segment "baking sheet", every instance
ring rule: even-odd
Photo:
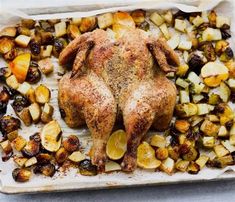
[[[12,177],[12,171],[15,167],[14,163],[11,158],[7,163],[0,162],[0,178],[1,182],[0,187],[0,191],[6,193],[14,193],[46,191],[56,191],[75,190],[131,186],[157,184],[195,181],[210,180],[229,178],[235,178],[235,166],[226,167],[225,169],[213,169],[205,168],[196,175],[192,175],[185,173],[176,173],[170,176],[162,172],[156,172],[138,169],[133,174],[128,174],[121,172],[115,172],[108,174],[101,174],[91,177],[79,175],[76,169],[71,168],[69,172],[63,173],[57,172],[53,178],[42,176],[33,176],[29,182],[23,183],[16,183]],[[107,1],[95,2],[95,5],[99,5],[99,7],[93,6],[89,0],[90,5],[86,6],[86,12],[81,11],[77,12],[70,12],[55,14],[44,14],[40,13],[35,15],[31,15],[24,13],[28,9],[27,5],[17,11],[15,6],[10,7],[11,4],[1,7],[0,14],[0,29],[7,25],[16,23],[20,17],[39,19],[76,17],[81,17],[93,15],[106,12],[121,10],[133,10],[139,8],[148,10],[167,9],[177,8],[189,12],[201,11],[211,9],[217,5],[216,9],[219,12],[223,12],[223,15],[230,16],[234,20],[233,11],[234,2],[230,1],[222,2],[221,0],[201,1],[150,1],[135,1],[133,0],[124,4],[123,2],[113,1],[116,3],[115,7],[109,8],[110,5],[107,5]],[[91,138],[87,129],[79,129],[75,130],[68,128],[60,117],[57,105],[57,81],[58,77],[57,72],[62,72],[63,68],[59,66],[55,58],[54,62],[55,66],[55,71],[53,75],[48,78],[43,77],[43,78],[40,82],[45,84],[50,88],[52,95],[51,104],[55,107],[54,118],[58,120],[61,126],[63,132],[63,136],[67,136],[71,134],[77,134],[84,148],[88,149],[91,144]],[[42,125],[38,124],[30,127],[23,127],[18,133],[26,138],[27,138],[35,132],[39,132]],[[33,4],[35,10],[40,10],[44,6],[40,1],[40,4]],[[8,106],[8,113],[14,115],[13,109]],[[231,28],[233,40],[235,35],[233,23]],[[0,58],[0,67],[5,65],[4,61]],[[234,171],[228,173],[225,171]],[[191,6],[196,4],[199,6]]]

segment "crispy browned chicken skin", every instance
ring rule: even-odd
[[[63,76],[59,83],[59,93],[58,97],[60,109],[65,113],[65,121],[69,127],[78,127],[86,123],[93,137],[92,163],[103,169],[106,158],[106,154],[105,150],[107,141],[111,133],[117,117],[122,116],[128,139],[127,150],[122,163],[122,169],[125,171],[133,171],[136,167],[136,156],[137,148],[142,138],[152,125],[156,130],[163,130],[167,128],[171,120],[176,100],[176,89],[174,84],[165,77],[165,73],[177,70],[170,65],[179,66],[179,60],[176,54],[166,43],[164,39],[157,39],[147,36],[143,30],[130,28],[120,38],[114,41],[110,38],[106,31],[98,29],[94,31],[82,35],[71,42],[60,54],[59,61],[63,65],[74,60],[72,71]]]

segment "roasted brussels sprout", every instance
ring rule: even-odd
[[[21,151],[24,157],[30,158],[37,155],[39,153],[40,147],[40,142],[37,141],[33,139],[29,140],[27,144],[23,149],[22,151]]]
[[[203,58],[198,54],[193,52],[193,53],[190,54],[188,60],[188,64],[192,71],[193,71],[199,75],[201,71],[201,69],[204,64]]]
[[[5,83],[6,78],[10,76],[11,75],[11,71],[10,68],[6,67],[1,67],[0,70],[0,82]]]
[[[17,168],[15,169],[14,169],[12,173],[13,179],[17,182],[25,182],[29,180],[31,176],[31,171],[27,169],[23,168]]]
[[[87,159],[86,159],[82,161],[81,161],[79,165],[79,171],[81,175],[90,176],[98,175],[97,174],[97,167],[94,165],[92,165],[91,161]]]
[[[0,52],[1,54],[5,54],[13,49],[15,45],[13,41],[14,40],[12,40],[8,38],[4,37],[0,39]]]
[[[221,31],[222,39],[226,40],[227,39],[231,37],[231,35],[229,31],[227,30],[220,29]]]
[[[220,56],[226,49],[228,47],[229,43],[227,41],[223,40],[220,40],[216,42],[215,46],[215,50],[216,54]]]
[[[44,32],[40,32],[41,40],[41,44],[44,45],[49,45],[53,44],[54,40],[54,37],[52,33],[50,32],[46,32],[42,31]]]
[[[215,48],[214,48],[212,43],[207,43],[205,44],[204,44],[202,48],[204,53],[204,55],[207,59],[209,61],[215,61],[216,59],[216,57]]]
[[[34,67],[30,66],[27,73],[26,80],[28,82],[32,84],[34,84],[38,82],[41,78],[41,73],[38,67]]]
[[[58,57],[60,53],[67,45],[67,41],[63,38],[56,38],[54,41],[53,51],[53,55],[56,57]]]
[[[150,26],[148,22],[146,21],[143,22],[137,25],[138,28],[144,30],[144,31],[148,31],[150,28]]]
[[[197,158],[199,153],[198,152],[195,148],[191,146],[188,150],[185,150],[185,154],[182,155],[182,157],[184,160],[193,161],[197,159],[195,158]]]
[[[50,162],[52,159],[52,155],[47,153],[41,153],[36,156],[38,164],[40,164],[41,165],[50,163]]]
[[[47,21],[43,20],[39,20],[41,21],[39,22],[42,29],[47,32],[54,32],[55,30],[54,31],[54,26],[50,26],[52,25]]]
[[[30,104],[29,100],[25,97],[22,95],[16,95],[14,98],[14,100],[12,104],[13,109],[17,112],[21,112],[24,108],[29,106]]]
[[[17,49],[14,48],[12,49],[3,56],[5,60],[13,60],[18,54],[18,53]]]
[[[42,174],[46,176],[50,176],[51,177],[55,174],[56,170],[54,165],[50,163],[47,164],[39,165],[37,165],[34,169],[34,173],[37,174]]]
[[[0,119],[0,129],[3,135],[4,136],[5,136],[9,133],[20,128],[20,124],[21,124],[19,119],[12,117],[8,115],[4,116]]]
[[[229,47],[227,47],[223,53],[222,53],[220,57],[220,61],[224,62],[228,62],[231,58],[232,59],[234,55],[232,49]]]
[[[40,53],[40,45],[37,41],[33,40],[34,41],[31,41],[29,45],[31,53],[34,55],[39,55]]]
[[[76,151],[79,147],[79,141],[78,137],[74,135],[70,135],[67,139],[63,141],[63,145],[65,149],[69,152],[71,152]]]

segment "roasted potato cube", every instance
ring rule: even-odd
[[[60,22],[54,25],[55,31],[55,36],[58,37],[64,36],[66,33],[66,23],[63,21]]]
[[[101,29],[105,29],[109,27],[113,24],[113,14],[111,13],[106,13],[101,15],[100,15],[97,17],[98,23],[99,28]]]
[[[18,86],[17,91],[21,93],[22,95],[26,95],[31,87],[31,86],[28,82],[24,82],[21,84],[19,84],[19,88]]]
[[[76,163],[81,161],[85,160],[86,156],[79,151],[77,151],[73,152],[70,156],[69,154],[68,159]]]
[[[0,143],[0,144],[2,148],[4,153],[6,154],[10,154],[12,151],[12,149],[11,144],[9,140],[6,140]]]
[[[62,137],[61,139],[62,134],[60,126],[57,121],[53,120],[45,125],[42,129],[41,134],[41,143],[43,147],[47,150],[51,152],[55,152],[60,148]]]
[[[163,35],[167,40],[170,39],[170,34],[166,24],[164,22],[161,26],[160,24],[159,30],[160,29]]]
[[[39,153],[40,147],[40,142],[35,140],[36,139],[31,139],[31,141],[30,139],[24,148],[23,148],[21,152],[22,152],[23,156],[27,157],[28,158],[34,157],[35,156]]]
[[[82,20],[79,28],[82,33],[86,32],[91,31],[97,26],[97,22],[96,17],[92,16],[93,17],[88,17],[82,18]]]
[[[25,163],[28,159],[24,157],[15,156],[14,158],[14,162],[20,167],[22,167],[26,164]]]
[[[72,18],[71,24],[73,24],[79,26],[81,24],[82,18]]]
[[[31,114],[30,113],[29,108],[24,108],[23,110],[17,113],[17,114],[26,126],[30,126],[32,122]]]
[[[152,136],[151,140],[150,145],[161,148],[165,148],[166,144],[166,140],[163,136],[159,135],[155,134],[157,135]]]
[[[230,153],[229,152],[223,145],[215,145],[214,148],[215,154],[216,152],[217,157],[222,157]]]
[[[168,158],[168,152],[167,148],[158,148],[156,151],[156,155],[157,159],[162,160],[166,160],[164,159]]]
[[[145,21],[145,17],[146,13],[144,10],[139,9],[137,10],[136,10],[132,12],[131,11],[131,15],[135,23],[138,25],[144,22]]]
[[[32,175],[30,170],[23,168],[18,168],[14,169],[12,173],[13,179],[17,182],[24,182],[28,181],[31,177],[31,175]]]
[[[229,43],[225,40],[220,40],[216,42],[215,45],[215,50],[216,54],[220,56],[226,49],[229,45]]]
[[[185,133],[189,130],[190,124],[188,121],[184,120],[176,120],[175,123],[175,127],[179,132],[184,133]]]
[[[24,28],[25,27],[29,29],[33,29],[36,23],[34,20],[30,19],[23,19],[21,20],[21,24]]]
[[[37,161],[36,157],[33,157],[31,158],[26,161],[24,166],[27,167],[29,167],[36,164],[37,162]]]
[[[22,136],[20,136],[16,137],[12,142],[14,147],[17,151],[20,151],[26,146],[27,142]]]
[[[86,159],[82,161],[81,161],[79,165],[79,172],[81,175],[88,176],[92,176],[97,175],[98,171],[97,173],[97,167],[94,165],[92,165],[91,161],[87,159]]]
[[[185,160],[180,160],[175,164],[175,168],[180,171],[183,172],[185,172],[187,169],[190,162]]]
[[[176,85],[181,86],[179,87],[185,88],[185,89],[189,87],[190,84],[186,81],[179,77],[178,77],[176,81]]]
[[[28,45],[31,39],[29,36],[24,35],[20,35],[16,37],[15,40],[16,44],[20,46],[21,47],[26,48]]]
[[[197,156],[198,158],[198,153],[196,149],[194,147],[190,146],[188,152],[187,153],[182,155],[182,157],[183,159],[188,161],[192,161],[196,160]]]
[[[221,16],[217,16],[216,19],[216,26],[217,28],[221,28],[225,26],[229,28],[230,28],[230,23],[231,25],[230,20],[228,17]]]
[[[1,54],[5,54],[12,50],[13,49],[15,44],[14,44],[13,40],[9,39],[10,38],[2,37],[4,38],[0,38],[0,52]]]
[[[185,20],[175,19],[175,23],[174,28],[179,31],[182,32],[186,32],[187,25]]]
[[[228,134],[228,132],[225,126],[220,126],[218,133],[218,136],[221,137],[226,137]]]
[[[205,120],[202,124],[200,128],[200,129],[205,135],[210,136],[216,136],[218,132],[219,128],[217,125],[208,120]]]
[[[159,26],[163,24],[164,22],[164,18],[162,18],[162,16],[156,12],[153,12],[150,16],[149,20],[150,19],[156,26]]]
[[[0,122],[0,129],[3,135],[4,136],[5,136],[9,133],[11,132],[19,129],[21,124],[19,119],[12,117],[8,115],[1,117]]]
[[[18,134],[18,130],[15,130],[7,134],[7,137],[9,141],[12,141],[17,138]]]
[[[213,148],[215,143],[215,138],[213,137],[203,137],[203,146],[207,148]]]
[[[41,109],[39,105],[37,104],[39,103],[32,103],[29,107],[29,111],[31,116],[34,123],[37,123],[40,119],[41,113]]]
[[[34,172],[35,174],[39,173],[44,175],[47,176],[51,177],[55,174],[56,170],[54,165],[50,163],[42,165],[39,165],[34,168]]]
[[[41,46],[41,50],[40,54],[41,58],[43,58],[50,57],[52,52],[53,46],[52,45],[49,45],[45,46]]]
[[[200,16],[199,15],[195,17],[192,21],[193,24],[197,27],[199,27],[203,22],[204,24],[204,19]]]
[[[192,161],[191,163],[190,161],[189,167],[188,165],[187,172],[190,174],[197,174],[200,170],[200,166],[196,163]]]
[[[47,123],[51,121],[52,121],[52,117],[54,109],[52,106],[47,103],[46,102],[43,108],[41,116],[41,120],[43,123]]]
[[[68,36],[72,39],[73,39],[81,35],[81,34],[78,27],[76,25],[72,24],[70,24],[67,29],[67,36]]]
[[[56,152],[55,157],[56,161],[60,164],[67,160],[67,159],[69,155],[67,151],[66,152],[65,148],[62,147]]]
[[[16,35],[17,30],[16,29],[15,27],[7,27],[3,29],[0,31],[0,37],[6,36],[7,37],[15,37]]]
[[[44,73],[46,75],[51,74],[49,73],[53,72],[54,66],[50,58],[46,58],[41,60],[38,62],[39,67],[43,74]]]
[[[162,16],[164,19],[168,24],[172,24],[173,20],[173,15],[171,11],[169,10],[164,14]]]
[[[184,104],[177,104],[175,108],[176,115],[182,118],[189,117],[197,114],[198,110],[198,108],[196,104],[190,103],[186,103]]]
[[[135,23],[133,19],[130,14],[126,12],[119,11],[115,13],[114,12],[113,19],[114,22],[112,23],[115,25],[119,24],[117,25],[120,25],[120,29],[121,28],[125,27],[124,28],[128,27],[135,28]],[[115,30],[114,28],[113,26],[113,30]]]
[[[174,169],[174,164],[175,166],[174,160],[168,157],[166,160],[164,160],[160,166],[160,170],[161,170],[169,175],[171,175],[173,173]]]
[[[63,141],[63,145],[65,149],[69,152],[73,152],[77,150],[78,150],[79,146],[79,141],[78,137],[74,135],[69,135],[71,136],[67,136],[69,137]]]
[[[19,35],[21,35],[30,36],[31,34],[30,30],[26,27],[20,26],[18,28],[17,26],[17,31]]]
[[[192,42],[184,39],[181,39],[178,46],[178,49],[183,50],[190,50],[192,46]]]
[[[220,30],[218,29],[216,29],[210,28],[209,27],[205,29],[202,33],[202,41],[215,41],[220,40],[222,39],[222,35]]]
[[[106,173],[110,172],[117,171],[121,170],[121,166],[117,163],[113,161],[109,161],[105,163],[105,171]]]
[[[168,149],[169,157],[176,161],[179,159],[179,154],[180,156],[179,151],[179,147],[175,146],[175,147],[168,146]]]
[[[200,167],[201,170],[206,164],[209,159],[209,157],[205,155],[202,155],[195,161]]]
[[[224,147],[231,153],[235,151],[235,147],[231,144],[229,140],[226,140],[221,142]]]
[[[207,116],[209,121],[214,122],[219,122],[220,121],[218,117],[219,116],[217,116],[213,114],[210,114]]]
[[[204,103],[201,103],[197,104],[198,109],[197,114],[197,115],[201,115],[208,114],[210,110],[209,109],[209,105]]]
[[[50,163],[50,162],[52,159],[53,158],[51,154],[45,153],[41,153],[36,156],[38,164],[40,164],[41,165]]]
[[[45,103],[49,102],[50,98],[50,91],[45,85],[41,84],[35,89],[35,91],[36,101],[41,104],[45,104]]]
[[[7,85],[13,89],[17,89],[19,85],[19,84],[16,77],[14,76],[16,75],[12,75],[10,76],[6,79],[6,81]]]

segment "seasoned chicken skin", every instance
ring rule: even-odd
[[[123,171],[133,171],[136,167],[136,154],[138,145],[151,126],[158,130],[163,130],[167,128],[171,120],[176,100],[176,89],[174,84],[165,77],[166,72],[175,71],[179,64],[179,60],[176,54],[167,44],[163,38],[157,39],[147,35],[145,31],[135,28],[129,28],[118,39],[114,40],[110,37],[106,31],[99,29],[82,35],[75,39],[64,49],[60,55],[59,60],[62,65],[73,62],[73,66],[72,71],[63,76],[59,83],[59,92],[58,96],[59,106],[64,115],[64,119],[69,127],[78,127],[86,124],[91,132],[93,143],[91,161],[102,170],[106,160],[106,154],[105,150],[107,141],[113,129],[116,119],[123,120],[127,135],[127,149],[122,164]]]

